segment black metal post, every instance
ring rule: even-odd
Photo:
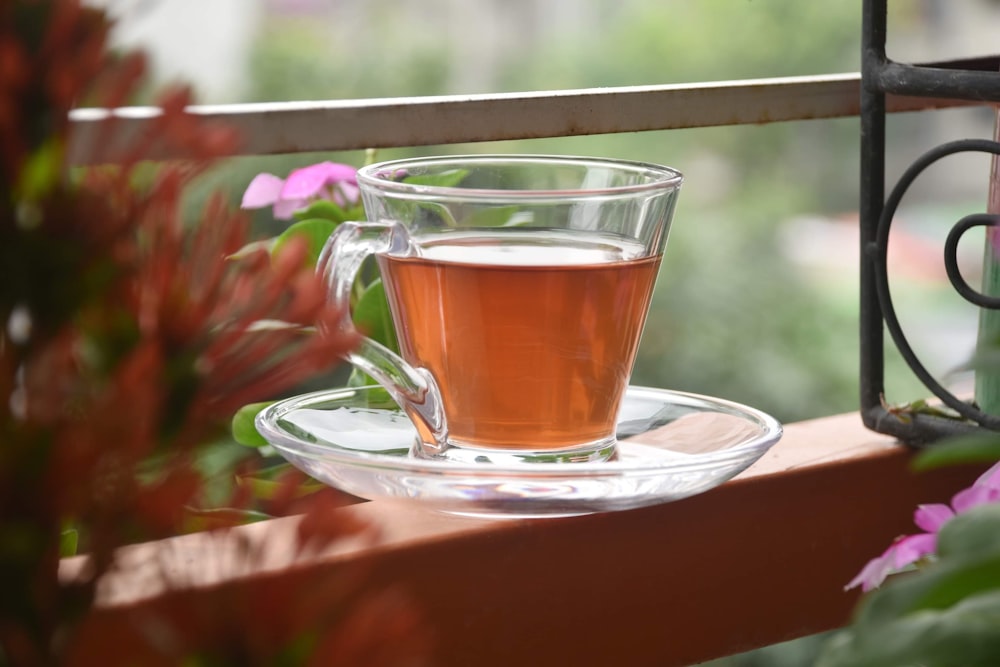
[[[888,283],[886,259],[890,226],[894,212],[910,183],[926,167],[941,157],[965,151],[1000,154],[1000,143],[973,139],[947,143],[928,152],[907,169],[886,200],[885,166],[886,94],[938,97],[1000,102],[1000,58],[994,57],[925,65],[909,65],[892,62],[886,55],[887,0],[863,0],[862,49],[860,204],[860,392],[862,420],[869,429],[895,436],[908,445],[925,445],[946,436],[970,432],[982,427],[1000,430],[1000,416],[983,414],[974,404],[955,397],[930,376],[910,347],[895,315]],[[885,330],[919,379],[957,416],[943,416],[934,410],[890,407],[884,395]],[[971,226],[1000,224],[1000,217],[981,215],[965,218],[954,226],[945,249],[945,264],[954,265],[953,253],[960,235]],[[999,304],[974,292],[954,270],[948,272],[954,286],[969,301],[983,307],[996,308]]]
[[[860,173],[860,314],[860,391],[862,420],[870,429],[879,430],[884,382],[883,326],[878,297],[875,287],[872,262],[869,249],[874,242],[884,199],[885,107],[885,94],[878,89],[873,80],[874,74],[885,60],[886,16],[886,0],[865,0],[863,7],[862,40],[862,75],[860,107],[861,154]]]

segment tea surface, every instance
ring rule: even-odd
[[[457,444],[520,449],[560,448],[597,441],[613,435],[615,418],[630,375],[661,257],[639,257],[641,246],[612,237],[573,233],[571,246],[564,232],[552,236],[504,231],[446,235],[419,246],[416,256],[379,256],[379,261],[403,355],[411,364],[429,369],[439,382],[451,440]]]

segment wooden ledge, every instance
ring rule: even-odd
[[[221,589],[237,590],[277,584],[290,590],[298,583],[313,587],[348,575],[367,591],[401,590],[420,614],[434,645],[433,665],[571,664],[576,665],[686,665],[844,625],[858,597],[842,589],[868,559],[880,553],[897,534],[913,532],[912,513],[918,503],[942,502],[973,481],[982,468],[957,468],[919,475],[909,470],[910,451],[864,428],[857,413],[786,425],[784,437],[765,457],[734,480],[710,492],[681,501],[629,511],[550,520],[485,520],[444,515],[403,503],[369,502],[336,510],[373,526],[377,538],[348,540],[314,557],[294,557],[289,547],[298,519],[286,518],[240,528],[228,536],[190,535],[121,550],[128,569],[102,589],[100,623],[129,628],[136,612],[153,613],[165,601],[164,580],[189,587],[185,597],[191,605]],[[256,544],[259,557],[248,563],[236,545]],[[64,575],[71,577],[80,560],[64,562]]]

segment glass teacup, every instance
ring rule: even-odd
[[[417,456],[486,463],[601,461],[615,458],[615,420],[630,377],[681,183],[681,173],[658,165],[597,158],[486,155],[409,159],[370,165],[357,172],[368,222],[344,222],[328,240],[320,260],[334,302],[346,306],[353,281],[366,257],[377,257],[403,358],[367,337],[347,359],[381,384],[409,415],[419,433],[412,452]]]

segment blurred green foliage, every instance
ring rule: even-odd
[[[526,81],[538,88],[594,87],[755,78],[856,70],[860,37],[860,3],[804,3],[787,0],[701,0],[697,2],[662,0],[658,2],[607,2],[600,35],[570,35],[548,45],[541,53],[524,54],[509,67],[506,82],[511,90],[521,87]]]
[[[816,282],[784,254],[780,237],[788,221],[803,215],[838,216],[858,210],[858,119],[840,119],[729,127],[380,151],[377,159],[446,152],[519,152],[588,154],[645,160],[671,165],[688,174],[632,382],[720,396],[754,405],[787,422],[857,408],[857,272],[845,257],[843,280]],[[599,31],[549,30],[547,39],[517,37],[493,64],[493,85],[498,91],[669,83],[853,71],[859,68],[860,3],[803,3],[796,0],[600,1],[591,6]],[[364,22],[342,25],[295,15],[271,17],[260,30],[249,64],[253,85],[247,97],[255,101],[421,95],[464,92],[448,88],[453,65],[472,54],[461,50],[477,40],[453,40],[454,26],[436,28],[430,10],[422,22],[378,2],[368,8]],[[214,174],[205,186],[227,185],[236,199],[254,174],[266,170],[282,176],[291,169],[323,159],[361,164],[363,155],[355,153],[236,159]],[[256,215],[264,235],[281,232],[265,212]],[[531,4],[511,2],[491,11],[524,11]],[[888,375],[899,373],[890,355]]]

